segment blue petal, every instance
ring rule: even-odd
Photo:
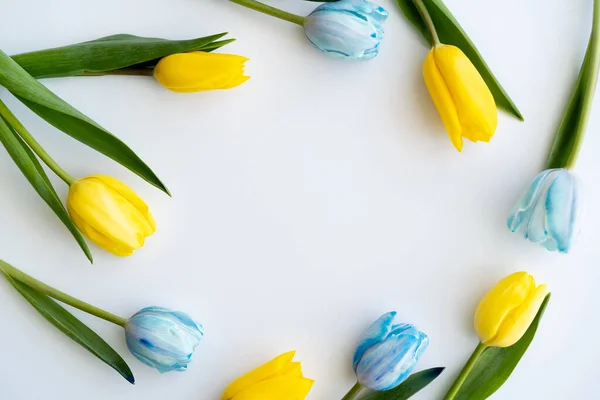
[[[537,200],[547,177],[553,170],[546,170],[536,176],[527,191],[514,208],[508,220],[508,226],[511,231],[514,232],[518,231],[522,224],[527,225],[532,208],[532,207]]]
[[[576,178],[572,174],[564,173],[556,177],[548,189],[546,202],[547,224],[549,233],[553,240],[553,248],[548,250],[555,250],[566,253],[570,248],[575,231],[575,226],[578,214],[579,198],[579,184]]]
[[[392,324],[397,313],[393,311],[383,315],[369,327],[360,340],[353,358],[353,366],[355,373],[356,371],[358,362],[360,361],[364,354],[369,348],[382,341],[389,335],[392,329]]]

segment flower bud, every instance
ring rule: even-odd
[[[550,169],[539,174],[534,180],[524,195],[515,206],[508,219],[508,227],[513,232],[521,231],[524,237],[532,242],[539,243],[550,251],[568,252],[577,233],[577,224],[580,212],[580,198],[581,186],[576,176],[566,169]]]
[[[303,377],[301,365],[299,362],[291,362],[296,352],[292,351],[281,355],[232,382],[226,389],[222,396],[222,400],[304,400],[308,394],[314,382],[313,380]]]
[[[475,329],[482,343],[487,346],[498,347],[507,347],[511,346],[521,339],[533,321],[548,292],[547,285],[536,286],[535,278],[526,272],[517,272],[502,279],[490,290],[480,303],[476,311],[474,321]]]
[[[383,391],[392,389],[398,386],[411,374],[414,367],[427,347],[429,342],[427,335],[419,331],[412,325],[403,323],[396,325],[392,325],[397,312],[390,312],[379,318],[365,333],[356,350],[353,363],[354,370],[361,385],[377,391]]]
[[[221,54],[196,51],[187,53],[174,54],[161,59],[155,67],[154,76],[162,86],[176,92],[194,92],[235,88],[251,78],[244,75],[244,64],[248,59],[239,55]]]
[[[195,349],[203,337],[203,327],[192,320],[190,316],[182,312],[172,311],[168,309],[159,307],[147,307],[138,312],[126,322],[125,328],[127,345],[132,354],[139,360],[163,373],[176,370],[181,371],[186,370]]]
[[[311,14],[306,17],[304,24],[305,32],[307,37],[314,47],[325,53],[334,57],[358,60],[368,60],[378,56],[380,43],[384,36],[383,23],[389,15],[385,9],[367,0],[343,0],[335,2],[325,3],[316,8]]]
[[[423,66],[423,75],[429,91],[453,144],[458,151],[462,151],[464,137],[473,142],[481,141],[489,142],[496,131],[498,120],[498,114],[495,101],[490,90],[478,71],[467,56],[458,47],[441,44],[433,47],[426,59]]]
[[[123,256],[128,256],[144,245],[145,238],[153,234],[156,229],[155,222],[145,202],[138,197],[130,188],[120,181],[112,177],[101,175],[94,175],[74,181],[70,188],[67,200],[67,209],[74,223],[81,232],[93,242],[104,249],[116,255]]]

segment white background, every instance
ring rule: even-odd
[[[184,95],[168,92],[150,78],[105,77],[46,80],[45,85],[128,143],[159,175],[174,194],[171,199],[116,164],[52,128],[3,92],[2,97],[54,157],[76,177],[105,172],[126,181],[150,204],[159,230],[135,256],[121,260],[93,246],[96,263],[91,267],[67,231],[29,185],[5,152],[0,149],[0,219],[1,257],[46,282],[94,304],[126,317],[145,306],[159,305],[187,311],[206,326],[206,336],[187,372],[162,375],[135,360],[127,351],[120,328],[76,312],[122,354],[135,373],[137,384],[133,386],[47,323],[7,284],[0,281],[0,398],[5,400],[64,399],[218,399],[229,381],[284,351],[296,349],[307,376],[317,379],[310,400],[338,400],[354,382],[350,361],[357,338],[377,316],[395,308],[401,320],[412,323],[430,335],[431,345],[417,367],[447,366],[447,372],[414,399],[440,399],[477,343],[471,319],[479,299],[500,277],[524,269],[550,285],[554,295],[535,341],[510,379],[493,399],[588,399],[597,398],[600,350],[597,337],[600,300],[598,258],[600,185],[600,119],[595,111],[576,171],[585,184],[587,209],[582,234],[571,255],[553,254],[507,231],[505,217],[529,182],[541,169],[580,66],[589,33],[592,1],[503,0],[499,1],[446,0],[448,6],[464,26],[527,119],[524,124],[501,112],[498,131],[490,144],[466,144],[462,155],[453,149],[427,93],[420,70],[428,49],[391,0],[380,0],[391,11],[380,56],[367,63],[339,62],[311,48],[299,27],[242,8],[223,0],[107,0],[96,2],[73,0],[3,0],[0,47],[10,54],[78,42],[116,33],[183,39],[228,31],[239,40],[221,51],[248,55],[251,80],[235,90]],[[305,15],[317,5],[295,0],[275,0],[271,3]],[[55,178],[57,188],[64,199],[67,188]]]

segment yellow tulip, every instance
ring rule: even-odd
[[[475,329],[482,343],[487,346],[500,347],[509,347],[516,343],[525,333],[534,319],[548,292],[548,287],[544,284],[537,286],[534,277],[525,272],[519,272],[508,276],[497,283],[483,299],[476,310],[474,321]]]
[[[440,44],[433,47],[424,62],[423,73],[426,84],[453,144],[458,151],[462,151],[464,137],[474,142],[480,141],[489,142],[496,130],[498,121],[498,114],[496,104],[491,92],[478,71],[469,59],[459,48],[449,45]]]
[[[73,221],[79,230],[93,242],[104,249],[118,256],[128,256],[143,246],[145,238],[153,234],[156,229],[155,222],[145,202],[138,197],[130,188],[120,181],[112,177],[101,175],[95,175],[76,180],[70,188],[67,200],[67,209]]]
[[[170,55],[160,60],[154,70],[154,76],[162,86],[176,92],[193,92],[233,88],[247,81],[250,77],[244,75],[244,64],[249,59],[236,55],[210,53],[197,51]]]
[[[228,386],[222,396],[222,400],[304,400],[308,394],[314,382],[313,380],[303,377],[300,362],[291,362],[296,352],[292,351],[279,356],[269,362],[241,377],[236,380]]]

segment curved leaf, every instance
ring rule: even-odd
[[[30,75],[12,59],[0,50],[0,84],[10,91],[14,95],[37,114],[49,123],[72,137],[114,160],[127,168],[151,184],[169,194],[168,189],[153,172],[126,144],[60,98]]]
[[[493,95],[498,107],[519,119],[524,120],[523,116],[494,75],[491,70],[474,44],[450,11],[444,4],[442,0],[422,0],[430,14],[442,43],[449,44],[459,47],[468,57],[480,73]],[[432,37],[413,2],[413,0],[396,0],[400,8],[406,17],[425,38],[430,45],[433,45]]]
[[[96,73],[121,69],[131,67],[153,67],[161,58],[176,53],[195,51],[212,51],[234,41],[233,39],[220,41],[216,41],[228,34],[222,33],[216,35],[188,40],[169,40],[158,38],[139,37],[127,34],[121,34],[109,36],[90,41],[49,49],[25,53],[12,56],[15,61],[31,75],[36,78],[45,78],[75,76],[80,76],[86,73]]]
[[[90,261],[93,262],[93,258],[90,249],[81,234],[75,226],[62,203],[43,168],[34,154],[28,146],[4,119],[0,116],[0,141],[3,145],[15,163],[36,191],[68,229],[76,240]]]
[[[56,302],[47,296],[24,284],[12,278],[0,265],[0,269],[14,288],[47,320],[63,333],[121,374],[128,382],[134,384],[135,380],[132,372],[127,364],[122,358],[114,349],[92,330],[80,321]]]
[[[397,387],[391,390],[387,391],[373,392],[362,399],[364,400],[404,400],[408,399],[430,384],[434,380],[446,369],[442,367],[436,367],[413,374],[405,381]]]
[[[486,349],[476,362],[456,396],[453,400],[482,400],[486,399],[498,390],[510,376],[528,348],[534,337],[541,319],[552,295],[548,294],[538,312],[534,320],[524,335],[517,343],[510,347],[506,348],[499,348],[493,347]]]

